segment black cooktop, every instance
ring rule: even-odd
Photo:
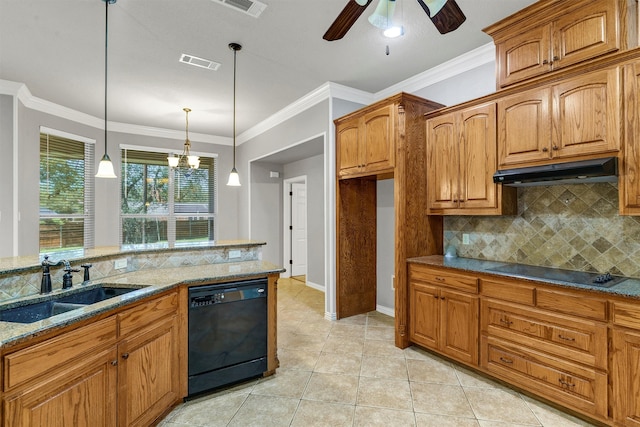
[[[627,279],[626,277],[614,276],[608,273],[601,274],[544,267],[521,264],[506,264],[498,267],[487,269],[490,271],[500,272],[531,279],[544,279],[560,281],[576,284],[602,287],[607,288],[618,284]]]

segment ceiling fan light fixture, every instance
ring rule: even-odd
[[[360,6],[364,6],[368,4],[368,0],[355,0],[358,5]]]
[[[383,30],[385,30],[392,26],[392,20],[395,10],[396,0],[380,0],[377,6],[375,12],[367,20],[374,26]]]

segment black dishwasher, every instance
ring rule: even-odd
[[[246,281],[197,286],[189,289],[188,350],[188,395],[190,396],[243,380],[262,375],[267,369],[267,278]]]

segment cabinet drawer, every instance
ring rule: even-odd
[[[50,371],[76,363],[77,359],[89,354],[94,353],[96,349],[116,344],[116,318],[112,316],[95,323],[63,334],[40,343],[4,356],[4,390],[7,391],[32,379],[45,375],[49,375]]]
[[[533,306],[535,305],[535,286],[533,285],[516,283],[506,281],[481,279],[481,292],[483,296],[485,296],[511,302]]]
[[[640,329],[640,304],[627,303],[616,301],[612,301],[612,320],[613,324],[636,329]]]
[[[119,328],[119,336],[122,337],[127,335],[132,332],[138,332],[140,329],[140,325],[148,325],[152,328],[155,321],[164,317],[175,314],[178,306],[178,300],[177,291],[170,294],[139,305],[123,312],[117,315]]]
[[[535,309],[529,310],[525,308],[483,300],[482,305],[482,331],[488,335],[502,338],[564,358],[605,370],[607,366],[607,324],[567,316],[545,313]]]
[[[483,343],[483,365],[488,371],[517,385],[541,395],[551,400],[568,405],[601,417],[607,417],[607,376],[605,372],[580,366],[530,349],[526,349],[490,338],[484,338]]]
[[[415,264],[409,264],[409,279],[412,281],[416,280],[462,290],[469,292],[476,293],[478,292],[478,279],[475,277],[458,274],[452,272],[435,269],[423,265]]]
[[[536,291],[536,306],[554,311],[592,319],[606,321],[607,319],[607,301],[603,299],[591,298],[575,293],[565,293],[538,288]]]

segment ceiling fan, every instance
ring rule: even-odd
[[[467,18],[454,0],[416,0],[442,35],[458,28]],[[328,41],[334,41],[343,38],[367,7],[374,0],[348,0],[347,4],[326,32],[322,38]],[[394,2],[397,0],[380,0],[381,3]]]

